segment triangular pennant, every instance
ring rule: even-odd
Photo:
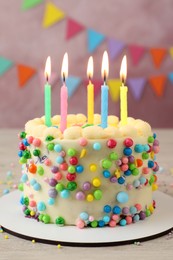
[[[27,10],[32,8],[42,3],[44,1],[42,0],[23,0],[22,6],[22,10]]]
[[[131,55],[132,61],[134,65],[137,65],[140,61],[144,55],[145,53],[145,48],[141,46],[135,45],[129,45],[128,47],[130,55]]]
[[[19,86],[22,87],[26,84],[29,79],[36,73],[36,70],[33,68],[20,64],[18,65],[17,66],[18,74],[18,78]]]
[[[0,57],[0,76],[1,76],[13,66],[13,62],[12,61],[7,59],[3,57]]]
[[[66,38],[66,40],[68,40],[76,35],[80,32],[85,29],[85,27],[74,20],[69,18],[67,20]]]
[[[150,51],[151,56],[154,64],[156,68],[159,68],[160,67],[162,62],[166,55],[167,51],[166,49],[162,48],[151,48]]]
[[[160,75],[158,76],[153,76],[149,78],[149,82],[153,90],[156,95],[156,96],[161,97],[162,97],[164,92],[166,80],[166,76],[164,75]]]
[[[173,60],[173,48],[172,46],[169,50],[170,55]]]
[[[106,36],[102,34],[95,31],[91,29],[88,29],[87,32],[87,36],[88,48],[88,52],[91,53],[95,51],[100,44],[104,41],[105,37]]]
[[[122,42],[112,39],[108,39],[108,49],[109,55],[111,59],[115,59],[120,53],[121,55],[121,53],[125,47],[125,44]]]
[[[127,84],[132,93],[133,97],[137,100],[140,100],[146,84],[146,78],[130,78],[127,80]]]
[[[172,84],[173,82],[173,72],[172,72],[168,74],[168,77]]]
[[[49,1],[46,5],[44,16],[43,23],[43,27],[46,28],[47,28],[62,20],[63,18],[64,20],[65,14],[65,13],[54,5],[54,4],[50,2]]]
[[[79,86],[81,82],[81,78],[72,76],[68,76],[67,80],[66,78],[66,83],[68,90],[68,96],[71,97]]]
[[[111,97],[114,102],[117,102],[118,101],[120,96],[120,92],[121,80],[119,79],[110,79],[109,81],[108,79],[109,92]]]
[[[42,91],[44,91],[45,79],[44,72],[45,71],[41,70],[38,72],[38,76],[39,78],[40,84]],[[50,85],[53,86],[58,80],[58,76],[56,72],[51,71],[51,76],[49,80]]]
[[[97,96],[101,91],[101,85],[103,85],[103,80],[94,79],[93,78],[92,83],[94,86],[94,100]],[[83,83],[86,88],[88,84],[88,79],[85,79]]]

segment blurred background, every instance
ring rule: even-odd
[[[101,69],[102,57],[104,50],[108,50],[110,71],[107,81],[110,88],[109,94],[109,114],[119,116],[119,74],[122,57],[126,53],[128,62],[127,85],[129,89],[128,94],[128,112],[129,116],[146,120],[154,127],[167,128],[173,127],[173,27],[172,22],[173,0],[133,0],[129,1],[123,0],[96,0],[92,1],[82,0],[61,1],[57,0],[46,1],[42,0],[0,0],[0,124],[0,128],[15,127],[23,128],[26,121],[44,115],[44,67],[47,56],[51,55],[52,65],[52,75],[51,79],[52,91],[52,115],[59,114],[60,106],[61,70],[62,59],[67,50],[69,57],[69,76],[67,83],[69,90],[68,113],[87,113],[87,96],[86,87],[88,83],[86,74],[88,59],[91,54],[94,60],[94,72],[93,81],[95,88],[95,113],[100,113],[100,87],[103,82],[101,75]]]

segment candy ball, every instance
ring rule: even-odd
[[[116,197],[117,201],[120,203],[126,203],[129,199],[129,197],[127,193],[122,191],[118,193]]]
[[[112,149],[116,147],[117,143],[115,139],[109,139],[107,142],[107,144],[108,148]]]

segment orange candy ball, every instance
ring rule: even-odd
[[[30,173],[35,174],[37,170],[37,166],[34,164],[30,164],[29,168],[28,169]]]

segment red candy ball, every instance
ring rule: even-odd
[[[25,150],[26,149],[25,145],[21,142],[19,144],[19,149],[21,150]]]
[[[116,147],[117,143],[115,139],[109,139],[107,142],[107,146],[111,149]]]
[[[73,165],[77,165],[78,164],[78,160],[77,157],[73,156],[69,159],[70,164]]]
[[[126,138],[124,141],[124,145],[127,147],[131,147],[133,144],[133,140],[130,138]]]
[[[76,173],[72,174],[68,173],[66,176],[67,180],[70,181],[74,181],[76,178]]]

